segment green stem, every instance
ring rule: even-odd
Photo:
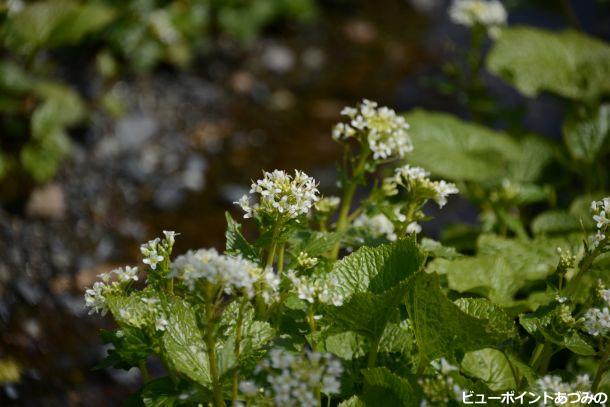
[[[279,249],[278,258],[278,262],[277,266],[278,270],[278,277],[281,279],[283,271],[284,265],[285,246],[286,245],[282,244]]]
[[[222,407],[225,405],[223,395],[216,355],[215,351],[216,347],[215,327],[214,320],[214,314],[212,294],[212,288],[210,284],[206,288],[205,303],[206,323],[204,337],[208,359],[213,393],[213,407]]]
[[[277,242],[281,228],[281,222],[278,218],[273,228],[272,236],[272,240],[270,248],[266,262],[266,268],[272,267],[275,259],[275,255],[277,247]]]
[[[373,368],[376,366],[377,362],[377,358],[379,345],[381,337],[378,337],[373,340],[371,344],[371,349],[368,356],[367,367],[368,368]]]
[[[246,299],[242,299],[239,307],[237,319],[236,323],[235,342],[234,350],[235,360],[239,362],[239,358],[241,350],[242,331],[243,327],[243,322],[245,307],[247,303]],[[232,405],[236,404],[238,393],[239,377],[239,373],[238,369],[235,369],[232,380]]]
[[[311,335],[310,345],[313,351],[317,350],[316,349],[316,344],[317,346],[315,339],[316,326],[314,309],[314,305],[312,303],[309,308],[308,317],[307,316],[308,323],[310,327]]]
[[[606,345],[605,349],[602,353],[597,372],[596,373],[593,384],[591,389],[592,393],[596,393],[600,384],[602,377],[608,366],[608,359],[610,355],[610,340]]]
[[[358,179],[364,172],[367,160],[369,155],[367,150],[361,152],[361,155],[355,170],[354,169],[353,177],[347,183],[344,190],[339,211],[338,219],[336,225],[336,231],[340,233],[346,230],[349,223],[348,218],[349,213],[353,199],[358,183]],[[340,241],[336,243],[331,252],[331,258],[335,260],[338,256],[340,248]]]
[[[149,382],[151,379],[149,372],[147,367],[146,360],[141,360],[139,363],[139,369],[141,373],[143,381],[145,384]]]
[[[543,344],[538,344],[535,349],[531,359],[530,364],[534,370],[541,374],[545,373],[548,366],[548,364],[553,353],[553,345],[548,341]]]

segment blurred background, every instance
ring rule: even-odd
[[[471,45],[468,29],[452,24],[447,14],[448,0],[95,0],[0,1],[0,334],[0,405],[110,405],[122,402],[141,385],[138,372],[94,368],[106,353],[98,332],[111,322],[87,315],[82,294],[100,272],[137,261],[139,244],[156,236],[164,229],[180,232],[176,252],[201,247],[224,248],[225,210],[236,212],[232,204],[264,170],[300,168],[320,181],[320,190],[331,195],[336,188],[336,165],[341,152],[329,135],[342,107],[366,97],[401,111],[417,107],[447,111],[497,127],[505,126],[467,108],[469,96],[451,79]],[[575,27],[602,39],[610,40],[610,2],[598,0],[506,1],[510,25],[525,24],[548,28]],[[548,95],[525,100],[498,79],[484,73],[478,79],[502,108],[520,113],[525,127],[551,138],[561,138],[562,102]],[[440,225],[453,222],[476,222],[476,210],[464,200],[453,199],[436,222],[425,225],[427,234],[438,237]]]

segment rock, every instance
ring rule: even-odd
[[[41,218],[53,220],[63,220],[66,215],[66,201],[64,191],[60,184],[52,183],[45,186],[35,189],[30,196],[26,206],[26,213],[28,217],[37,218]]]
[[[272,93],[269,99],[268,104],[270,109],[275,110],[287,110],[293,107],[296,103],[296,99],[293,93],[285,89],[281,89]]]
[[[378,34],[377,28],[371,23],[367,21],[363,20],[352,20],[347,23],[343,26],[343,30],[346,37],[351,41],[358,44],[362,45],[366,45],[371,43],[377,38]]]
[[[309,69],[313,70],[317,70],[321,68],[325,61],[326,57],[323,50],[319,48],[315,47],[309,47],[302,52],[301,58],[303,65]]]
[[[250,72],[241,70],[233,73],[230,79],[230,84],[231,88],[234,92],[242,94],[246,94],[250,93],[254,85],[255,81],[253,76]]]
[[[281,45],[269,45],[264,51],[261,57],[262,64],[269,70],[276,73],[285,73],[291,70],[295,64],[295,57],[293,51],[288,47]]]

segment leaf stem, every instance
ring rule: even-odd
[[[338,219],[336,225],[336,231],[340,233],[347,229],[349,212],[358,183],[359,178],[364,172],[367,160],[369,155],[368,148],[366,150],[362,151],[357,165],[352,175],[352,177],[347,183],[344,190],[339,211]],[[341,242],[339,240],[333,248],[331,252],[331,258],[335,260],[338,256]]]
[[[372,341],[371,345],[371,349],[368,356],[367,367],[368,368],[373,368],[376,366],[377,362],[377,358],[379,346],[380,341],[381,337],[377,337]]]
[[[213,407],[222,407],[225,405],[223,397],[222,385],[220,381],[219,371],[215,352],[216,348],[215,328],[214,317],[214,310],[212,296],[212,286],[208,284],[205,291],[205,304],[206,323],[204,337],[210,370],[210,374],[212,382],[213,398]]]
[[[272,240],[265,267],[272,267],[275,259],[275,252],[276,254],[278,236],[280,232],[281,228],[281,222],[278,218],[273,228],[272,236]]]
[[[283,271],[284,265],[284,264],[285,245],[281,244],[279,249],[277,266],[278,272],[278,277],[281,279]]]
[[[309,308],[308,317],[307,316],[308,323],[310,327],[311,335],[310,345],[313,351],[315,351],[317,346],[315,338],[316,326],[314,309],[314,305],[312,303]]]
[[[234,351],[235,359],[238,363],[241,350],[241,346],[243,323],[245,307],[247,303],[245,297],[240,303],[236,322],[235,341]],[[232,383],[232,405],[235,405],[237,400],[239,380],[239,372],[237,368],[236,368],[233,374]]]

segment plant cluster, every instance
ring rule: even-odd
[[[20,0],[7,0],[0,5],[0,45],[4,59],[0,63],[0,105],[2,136],[0,143],[0,179],[10,174],[27,173],[35,182],[45,182],[53,177],[61,161],[69,152],[71,143],[67,133],[68,129],[83,122],[92,107],[101,108],[117,115],[121,110],[120,101],[111,91],[113,82],[128,73],[142,74],[161,64],[168,64],[180,69],[187,68],[195,58],[210,49],[217,37],[222,36],[249,43],[266,26],[281,19],[301,21],[312,17],[317,9],[314,0],[222,0],[168,1],[150,0],[130,0],[126,1],[104,0],[87,1],[71,0],[47,0],[31,2]],[[82,93],[66,82],[66,61],[87,66],[87,82],[96,84]]]
[[[503,27],[487,58],[487,67],[529,97],[543,90],[565,98],[567,109],[563,143],[547,141],[529,132],[503,133],[444,114],[417,110],[403,115],[368,100],[343,110],[345,121],[333,127],[332,137],[345,148],[339,174],[340,197],[322,196],[316,181],[299,170],[292,174],[279,170],[265,173],[236,204],[258,232],[250,241],[241,233],[241,225],[228,214],[225,253],[203,248],[173,258],[174,232],[142,246],[144,273],[126,267],[104,277],[86,294],[91,311],[109,311],[119,327],[102,335],[113,346],[102,366],[139,367],[145,382],[135,400],[146,405],[187,405],[191,404],[271,406],[458,405],[466,394],[500,395],[509,392],[576,394],[587,400],[594,392],[609,392],[610,320],[610,201],[607,160],[610,152],[608,106],[603,102],[610,90],[610,46],[574,31],[556,33],[525,27]],[[480,223],[445,226],[439,242],[422,236],[422,224],[430,219],[430,206],[445,208],[458,192],[479,209]],[[166,376],[151,379],[147,367],[151,356],[165,367]]]

